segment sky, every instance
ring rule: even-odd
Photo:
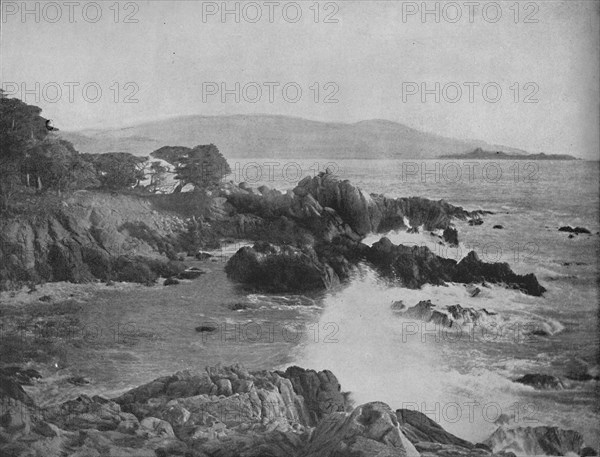
[[[600,159],[599,48],[599,3],[595,1],[501,1],[497,2],[313,1],[184,1],[14,2],[2,0],[0,80],[5,91],[43,109],[43,115],[63,130],[116,127],[182,115],[278,114],[331,122],[355,122],[371,119],[385,119],[452,138],[475,139],[520,148],[532,153],[566,153],[589,159]]]

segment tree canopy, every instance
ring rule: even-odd
[[[173,147],[167,146],[160,149],[151,154],[153,157],[160,158],[174,165],[176,177],[180,182],[174,192],[179,192],[186,184],[191,184],[197,189],[208,189],[219,184],[222,178],[232,172],[226,160],[213,143],[208,145],[199,145],[191,149],[186,147],[179,146]]]
[[[141,181],[145,179],[144,166],[148,158],[135,156],[129,153],[121,152],[112,152],[100,154],[83,154],[85,159],[94,165],[101,187],[115,190],[134,187]]]

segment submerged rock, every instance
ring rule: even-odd
[[[493,320],[496,313],[489,312],[485,309],[477,310],[473,308],[464,308],[459,304],[445,307],[440,310],[435,310],[436,306],[429,300],[421,301],[414,306],[409,308],[399,308],[392,306],[395,310],[400,311],[400,316],[405,319],[412,319],[428,323],[432,323],[447,328],[458,328],[464,325],[484,325]]]

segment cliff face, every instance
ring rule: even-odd
[[[40,213],[3,219],[0,223],[0,281],[3,288],[25,281],[65,281],[82,282],[95,278],[110,279],[115,273],[115,268],[126,264],[125,258],[141,257],[165,261],[174,255],[178,234],[187,228],[184,219],[174,214],[156,211],[150,201],[136,196],[118,195],[80,191],[63,201],[60,207]]]

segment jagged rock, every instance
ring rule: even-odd
[[[376,267],[379,272],[398,281],[402,286],[410,288],[418,288],[427,283],[437,285],[442,285],[447,281],[452,281],[451,273],[455,266],[455,261],[439,257],[432,253],[426,246],[415,246],[409,247],[401,245],[396,246],[387,238],[383,237],[366,252],[366,259]]]
[[[175,437],[172,427],[170,423],[160,419],[153,417],[145,417],[140,423],[140,429],[149,433],[157,436],[161,436],[173,438]]]
[[[425,322],[429,322],[446,327],[452,327],[453,322],[449,319],[448,315],[432,309],[436,306],[429,300],[426,301],[422,301],[413,307],[409,308],[402,313],[402,317],[408,319],[414,319]]]
[[[51,407],[44,411],[44,419],[48,422],[58,425],[61,429],[70,430],[77,430],[91,428],[98,430],[116,430],[123,417],[120,416],[121,410],[117,403],[95,396],[91,398],[84,394],[76,399],[68,401],[60,405]]]
[[[564,384],[558,377],[550,375],[544,374],[527,374],[523,376],[514,381],[522,384],[531,386],[537,389],[549,390],[561,390],[565,388]]]
[[[457,265],[453,275],[453,280],[457,282],[467,283],[474,282],[482,283],[480,282],[502,283],[512,288],[518,289],[525,293],[535,296],[540,296],[547,290],[539,284],[534,274],[518,275],[512,271],[507,263],[485,263],[480,260],[475,252],[471,251]]]
[[[458,245],[458,233],[456,229],[451,227],[448,227],[444,229],[443,234],[443,239],[451,245],[456,246]]]
[[[400,425],[400,428],[406,437],[414,444],[421,442],[426,442],[453,445],[468,449],[472,449],[474,445],[467,441],[453,435],[445,430],[438,424],[424,414],[418,411],[406,409],[397,409],[396,415]]]
[[[331,267],[320,262],[313,251],[305,251],[289,246],[278,246],[264,242],[258,242],[252,247],[243,247],[227,262],[225,270],[229,278],[261,290],[275,292],[298,292],[331,288],[338,283],[339,279]]]
[[[436,305],[432,304],[430,300],[425,301],[421,301],[414,306],[409,308],[404,307],[396,310],[403,319],[413,319],[428,323],[433,323],[442,327],[451,328],[459,327],[465,325],[485,325],[497,314],[487,311],[486,309],[476,310],[473,308],[463,308],[460,304],[447,306],[440,311],[435,309]]]
[[[511,451],[517,454],[534,455],[546,455],[563,456],[569,453],[579,454],[583,443],[583,436],[574,430],[565,430],[555,427],[539,426],[537,427],[519,427],[508,429],[504,427],[499,427],[484,443],[491,447],[495,452],[504,451]]]
[[[334,374],[327,370],[321,372],[317,372],[313,370],[306,370],[295,366],[291,366],[283,373],[280,374],[290,380],[295,392],[303,397],[307,407],[311,414],[311,421],[308,425],[314,425],[325,416],[333,412],[346,411],[348,405],[345,397],[341,391],[341,387],[337,379]]]
[[[359,235],[364,236],[371,232],[377,231],[381,217],[380,210],[371,196],[354,186],[347,180],[342,181],[331,174],[320,174],[312,178],[308,177],[299,182],[297,187],[294,191],[295,195],[310,194],[323,207],[333,208],[349,226]]]
[[[418,456],[417,451],[403,435],[396,416],[386,404],[378,402],[373,402],[359,406],[351,413],[333,413],[320,422],[313,433],[310,441],[302,453],[302,457],[363,457],[380,456],[397,457]]]
[[[13,399],[23,403],[27,405],[33,405],[34,403],[30,396],[26,393],[19,383],[14,379],[4,375],[0,375],[0,399],[8,398],[9,399]]]

